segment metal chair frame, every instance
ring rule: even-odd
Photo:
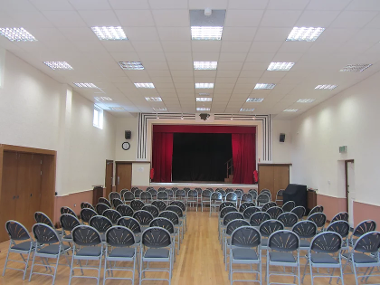
[[[187,193],[186,204],[192,207],[192,206],[196,208],[196,212],[198,209],[198,192],[195,190],[189,190]]]
[[[206,190],[202,191],[201,198],[201,208],[203,213],[203,210],[205,204],[211,205],[210,204],[210,200],[212,192],[212,191],[208,190],[210,189],[204,189]]]
[[[213,211],[213,207],[216,213],[217,211],[217,210],[223,201],[223,197],[221,193],[219,192],[213,192],[210,197],[210,217]]]

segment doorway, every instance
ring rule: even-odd
[[[112,192],[113,178],[113,160],[106,160],[106,167],[105,180],[106,194],[106,198],[108,198],[110,193]]]
[[[126,189],[130,190],[131,189],[132,175],[132,165],[131,163],[123,162],[116,162],[116,177],[115,181],[116,187],[116,191],[120,193],[121,189]]]
[[[350,227],[354,228],[354,215],[353,206],[355,198],[355,177],[354,160],[346,160],[345,163],[345,175],[346,193],[346,197],[347,209],[349,217],[349,223]]]

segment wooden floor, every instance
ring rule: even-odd
[[[192,284],[229,284],[228,275],[224,268],[223,257],[222,250],[218,241],[217,222],[217,216],[215,212],[211,218],[208,212],[187,212],[188,228],[185,237],[181,245],[181,249],[174,266],[172,284],[179,284],[183,285]],[[0,278],[0,284],[21,284],[40,285],[51,284],[53,278],[34,274],[31,282],[22,280],[22,273],[18,271],[7,270],[5,276]],[[69,270],[67,266],[59,266],[58,272],[55,284],[68,284]],[[0,243],[0,268],[3,268],[7,252],[8,242]],[[96,280],[78,278],[73,280],[72,284],[96,284]],[[294,279],[287,277],[273,277],[270,282],[276,282],[291,283]],[[356,284],[353,275],[345,275],[344,280],[345,284]],[[111,280],[106,282],[106,284],[130,284],[130,281]],[[153,285],[164,284],[169,284],[163,281],[144,281],[143,284]],[[327,278],[316,278],[314,284],[328,284]],[[368,280],[372,283],[380,283],[380,277],[375,277]],[[252,277],[252,275],[245,274],[235,275],[241,279]],[[304,284],[310,284],[310,277],[306,275]],[[157,276],[161,278],[166,276],[165,273],[153,273]],[[233,284],[247,284],[247,282],[236,282]],[[61,258],[61,263],[65,262],[65,258]],[[301,268],[301,277],[303,271],[304,265]],[[134,284],[138,284],[138,279],[137,277]],[[346,274],[351,271],[347,267]],[[266,284],[263,276],[263,284]],[[302,264],[306,263],[303,258]],[[334,280],[332,284],[337,284]],[[264,274],[266,269],[263,269]],[[103,281],[101,278],[101,285]]]

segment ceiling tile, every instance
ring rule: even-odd
[[[275,42],[260,42],[254,41],[252,44],[250,51],[250,53],[272,53],[277,52],[282,45],[283,43],[283,41]]]
[[[340,12],[338,11],[312,11],[308,10],[310,11],[304,11],[301,16],[297,21],[295,25],[295,26],[300,27],[327,27],[336,19]]]
[[[272,27],[287,27],[292,28],[302,12],[301,11],[285,10],[267,10],[264,15],[260,24],[261,26]]]
[[[133,42],[133,46],[138,53],[153,52],[161,52],[164,50],[162,50],[160,42],[156,41],[143,41],[139,42],[135,41]]]
[[[94,10],[96,11],[78,11],[78,12],[82,18],[87,24],[89,26],[120,26],[120,23],[115,14],[112,10],[104,10],[100,11]]]
[[[231,0],[233,1],[229,1],[229,9],[253,9],[253,10],[257,9],[261,10],[266,8],[268,4],[269,0],[257,0],[253,1],[249,0]]]
[[[305,52],[314,44],[310,42],[284,42],[280,49],[279,50],[280,53],[300,53]]]
[[[260,22],[263,12],[262,10],[229,10],[226,15],[225,24],[226,27],[231,26],[241,26],[245,27],[254,26],[258,26]]]
[[[353,10],[357,11],[361,10],[370,11],[380,11],[380,9],[379,2],[376,0],[364,0],[366,1],[360,0],[353,0],[346,8],[346,10]]]
[[[243,63],[241,62],[219,62],[217,68],[219,70],[241,70],[243,65]]]
[[[191,52],[191,41],[161,41],[162,46],[164,51],[167,52]]]
[[[151,12],[148,10],[115,10],[115,12],[122,26],[155,26],[153,18]]]
[[[179,70],[184,71],[193,70],[193,66],[192,62],[185,61],[187,62],[179,61],[175,62],[171,61],[172,62],[168,62],[169,67],[170,69],[175,71]],[[176,72],[175,72],[176,74],[178,73]],[[188,75],[191,76],[193,75]]]
[[[191,40],[191,36],[190,29],[187,27],[158,27],[158,32],[161,40],[164,41],[189,41]]]
[[[55,26],[59,28],[64,27],[74,27],[78,28],[83,27],[87,27],[86,23],[85,23],[76,11],[43,11],[42,13],[44,14],[46,18],[52,22]]]
[[[111,9],[110,4],[109,6],[108,0],[79,0],[81,1],[75,0],[69,0],[69,1],[74,8],[78,10],[89,10],[89,7],[91,7],[91,10],[96,10]]]
[[[155,62],[157,61],[162,62],[166,62],[166,58],[164,53],[162,52],[138,52],[138,54],[140,58],[144,63],[145,65],[152,61]]]
[[[129,41],[102,41],[103,46],[110,52],[133,52],[135,51],[133,47]]]
[[[123,28],[129,40],[134,41],[158,41],[159,37],[157,31],[155,27],[125,27]]]
[[[92,41],[98,40],[97,36],[93,33],[91,29],[87,27],[78,27],[74,28],[60,28],[58,29],[64,34],[66,38],[72,41],[89,41],[94,40]]]
[[[154,10],[152,11],[154,18],[155,22],[158,27],[163,26],[171,26],[178,27],[183,26],[187,27],[190,25],[189,18],[189,11],[187,10]]]
[[[219,41],[192,41],[192,48],[193,52],[219,52],[221,47],[221,42]]]
[[[212,7],[213,10],[222,9],[226,9],[228,4],[228,0],[189,0],[189,9],[203,9]]]
[[[269,4],[267,8],[267,9],[282,10],[289,10],[293,9],[298,10],[302,10],[307,6],[308,2],[309,1],[299,0],[270,0]]]
[[[290,28],[268,28],[260,27],[257,32],[255,37],[254,42],[284,42],[287,38],[291,30]]]
[[[245,59],[247,55],[247,53],[221,53],[220,56],[219,60],[222,61],[234,61],[243,62]]]
[[[123,10],[142,9],[147,9],[151,8],[149,6],[148,0],[108,0],[113,9],[118,10],[116,9]]]
[[[231,42],[224,42],[223,40],[222,45],[221,52],[248,52],[250,48],[251,44],[251,42],[235,42],[237,41]]]
[[[327,0],[311,0],[309,4],[306,9],[315,10],[341,10],[345,8],[351,1],[352,0],[333,0],[335,1]]]
[[[168,66],[166,62],[167,61],[151,61],[147,60],[149,61],[143,61],[144,68],[145,67],[148,71],[149,72],[155,70],[161,71],[164,70],[168,70]]]
[[[269,66],[269,64],[272,60],[275,54],[276,53],[249,53],[246,59],[247,62],[251,61],[260,62],[264,62],[268,64]]]
[[[32,3],[27,0],[11,0],[13,1],[5,0],[1,0],[0,3],[0,7],[3,7],[1,8],[8,11],[17,10],[26,10],[32,12],[38,11],[37,10],[33,5]]]
[[[181,53],[169,52],[171,53],[166,53],[166,57],[168,61],[168,62],[179,61],[187,61],[191,63],[192,63],[192,54],[190,53]]]
[[[53,27],[52,23],[40,12],[38,11],[16,10],[15,10],[8,13],[18,22],[18,24],[26,28],[33,27],[45,27],[45,28],[49,27]]]
[[[149,0],[150,6],[153,9],[188,9],[187,0],[158,0],[160,1],[154,0]]]
[[[193,60],[196,61],[218,61],[219,59],[219,53],[215,53],[205,52],[203,53],[199,52],[197,53],[193,53]]]
[[[377,12],[369,11],[344,11],[340,13],[340,14],[336,19],[331,25],[331,27],[338,28],[359,28],[363,27],[373,19],[377,14]],[[352,20],[355,19],[354,21]]]
[[[253,39],[256,33],[257,28],[255,27],[225,27],[223,31],[223,33],[222,38],[223,42],[230,41],[238,41],[242,42],[244,41],[251,42]]]

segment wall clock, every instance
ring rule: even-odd
[[[122,145],[122,149],[124,150],[128,150],[130,147],[130,143],[128,142],[123,142]]]

